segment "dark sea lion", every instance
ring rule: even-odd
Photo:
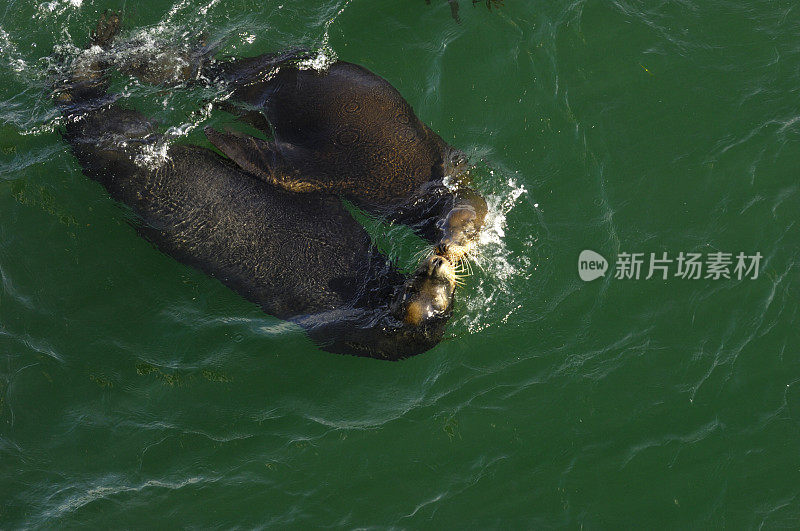
[[[243,119],[270,137],[269,141],[239,133],[219,132],[207,127],[206,134],[212,144],[248,173],[294,192],[324,192],[343,195],[361,208],[393,222],[408,224],[422,237],[436,244],[437,252],[457,261],[473,246],[487,210],[484,199],[469,186],[467,159],[464,153],[448,144],[417,117],[410,105],[388,81],[358,65],[338,60],[323,72],[303,67],[309,56],[305,51],[295,50],[218,62],[211,61],[209,48],[202,46],[194,50],[188,47],[173,47],[175,58],[171,52],[130,60],[131,54],[123,47],[118,55],[123,57],[116,66],[127,73],[148,81],[171,85],[181,82],[225,83],[231,91],[230,98],[216,104]]]
[[[367,233],[335,196],[316,192],[297,194],[256,178],[209,149],[186,145],[171,145],[166,162],[154,169],[138,166],[134,160],[142,148],[162,141],[153,124],[138,112],[122,108],[107,91],[102,56],[89,54],[77,61],[74,72],[54,98],[66,119],[63,134],[86,175],[102,184],[114,199],[129,206],[140,218],[139,232],[167,254],[214,277],[275,316],[298,323],[325,350],[388,359],[398,359],[424,352],[439,342],[452,311],[455,276],[452,264],[442,257],[430,257],[410,278],[402,274],[372,245]],[[107,46],[120,22],[117,16],[103,16],[92,39],[95,45]]]
[[[460,241],[453,249],[466,250],[471,246],[486,214],[486,204],[482,197],[468,186],[466,155],[448,144],[417,117],[410,105],[394,87],[383,78],[358,65],[337,60],[324,72],[303,68],[297,63],[305,56],[298,52],[227,61],[209,70],[232,87],[232,100],[246,104],[240,114],[273,138],[269,142],[250,136],[206,130],[209,141],[243,169],[268,181],[294,191],[322,191],[343,195],[365,210],[412,226],[423,238],[440,243],[438,249],[446,252],[451,242]],[[458,186],[454,192],[443,184],[447,176]],[[253,109],[262,110],[266,122],[253,115]],[[456,209],[461,215],[448,216]]]

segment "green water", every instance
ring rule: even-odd
[[[497,10],[463,0],[457,25],[445,0],[206,1],[4,0],[0,17],[0,527],[357,527],[440,528],[799,527],[800,523],[800,281],[797,264],[800,253],[800,14],[794,1],[508,1]],[[123,38],[160,37],[184,42],[202,33],[221,44],[220,55],[246,56],[301,45],[366,66],[395,84],[423,120],[476,163],[476,181],[493,206],[475,274],[458,294],[457,310],[444,342],[424,355],[397,364],[337,355],[317,350],[300,329],[264,314],[218,282],[159,253],[134,232],[131,215],[86,177],[58,134],[59,119],[48,98],[49,74],[60,56],[74,57],[101,10],[125,8]],[[618,253],[707,253],[720,251],[764,255],[758,279],[614,279],[614,259]],[[174,141],[203,143],[202,126],[223,126],[229,115],[199,112],[201,101],[222,95],[213,88],[166,91],[118,77],[114,86],[136,107],[180,130]],[[612,261],[607,276],[587,284],[578,278],[577,255],[588,248]],[[408,238],[391,239],[382,246],[408,267]]]

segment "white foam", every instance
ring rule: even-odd
[[[58,17],[64,14],[68,11],[82,8],[83,0],[55,0],[50,2],[44,2],[38,5],[38,12],[33,16],[38,19],[53,17]]]
[[[298,63],[298,68],[303,69],[312,69],[318,71],[326,71],[339,58],[329,43],[329,32],[331,26],[335,21],[344,11],[348,6],[352,0],[347,0],[332,18],[326,21],[324,25],[324,31],[320,45],[317,49],[314,57],[302,61]]]
[[[2,57],[12,71],[19,73],[25,72],[28,68],[28,66],[22,55],[8,33],[2,28],[0,28],[0,57]]]
[[[336,61],[338,57],[335,51],[330,46],[328,40],[328,34],[326,29],[322,43],[316,52],[315,56],[305,60],[298,62],[298,68],[305,70],[312,69],[319,72],[327,71]]]
[[[151,170],[158,169],[170,159],[168,153],[170,145],[177,139],[186,136],[209,118],[213,109],[213,103],[209,102],[196,111],[191,114],[188,121],[177,126],[173,126],[167,129],[163,134],[161,139],[157,143],[144,145],[134,157],[134,162],[141,167]]]
[[[199,9],[199,13],[202,15],[206,15],[210,9],[216,5],[219,1],[220,0],[211,0],[207,5]]]
[[[168,152],[170,144],[165,138],[155,143],[143,145],[138,153],[134,156],[134,161],[138,166],[152,170],[156,170],[169,160]]]
[[[484,195],[488,209],[483,228],[473,254],[472,265],[474,276],[467,279],[466,286],[460,290],[460,300],[466,309],[463,316],[456,321],[472,334],[501,323],[506,323],[511,315],[521,307],[515,301],[514,285],[516,280],[530,278],[531,259],[527,255],[510,251],[506,244],[507,215],[520,203],[520,198],[528,193],[525,187],[517,182],[514,178],[509,178],[495,191]],[[494,177],[495,171],[489,171],[490,176]]]

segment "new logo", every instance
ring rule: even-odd
[[[590,250],[584,250],[579,254],[578,265],[578,272],[581,279],[582,280],[587,282],[592,281],[604,275],[608,268],[608,262],[602,255]]]

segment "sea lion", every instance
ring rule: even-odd
[[[385,217],[391,221],[409,224],[424,238],[439,244],[436,248],[451,259],[458,259],[473,246],[487,211],[485,200],[468,185],[466,154],[447,143],[418,118],[409,104],[388,81],[358,65],[338,60],[323,72],[301,68],[303,52],[289,52],[224,62],[206,70],[208,74],[223,80],[232,88],[232,100],[242,103],[239,114],[273,138],[270,142],[246,135],[219,132],[208,128],[206,134],[211,143],[246,171],[275,184],[297,192],[322,191],[343,195],[365,210]],[[444,184],[446,177],[455,183],[455,192]],[[266,120],[253,113],[253,109],[260,110]]]
[[[143,168],[133,161],[141,148],[162,141],[152,122],[138,112],[122,108],[107,91],[102,56],[90,53],[76,62],[72,75],[55,94],[55,100],[66,119],[62,133],[87,176],[101,183],[114,199],[129,206],[139,217],[138,231],[165,253],[216,278],[273,316],[299,323],[324,350],[394,360],[422,353],[439,342],[451,313],[456,279],[453,264],[443,257],[430,257],[410,276],[403,275],[372,244],[367,233],[335,196],[318,192],[297,194],[256,178],[209,149],[188,145],[170,145],[167,162],[155,169]],[[95,46],[107,46],[120,24],[117,15],[103,16],[91,40]]]
[[[137,60],[135,69],[128,60],[116,65],[126,73],[151,82],[160,78],[161,84],[172,85],[182,82],[225,83],[230,90],[230,98],[216,104],[270,136],[270,141],[243,134],[205,130],[208,140],[242,169],[269,182],[295,192],[324,192],[342,195],[363,209],[393,222],[408,224],[422,237],[436,244],[437,251],[452,260],[459,260],[473,247],[487,211],[485,200],[470,187],[466,154],[447,143],[418,118],[409,104],[389,82],[361,66],[338,60],[323,72],[303,67],[309,57],[307,51],[295,50],[216,62],[210,60],[211,52],[204,46],[194,51],[189,48],[175,49],[181,60],[158,57]]]

